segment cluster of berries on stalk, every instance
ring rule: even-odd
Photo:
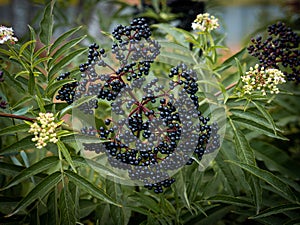
[[[293,81],[298,84],[300,81],[300,52],[299,48],[300,40],[300,36],[282,22],[277,23],[269,26],[267,32],[268,30],[268,36],[265,40],[260,36],[256,38],[251,39],[252,44],[248,48],[248,52],[259,60],[259,68],[270,69],[274,69],[281,70],[285,76],[288,81]]]
[[[182,166],[192,164],[195,158],[202,159],[203,154],[215,151],[220,145],[217,122],[210,123],[210,118],[204,115],[199,111],[197,75],[195,71],[191,69],[186,65],[181,63],[171,69],[165,80],[153,76],[150,69],[152,64],[160,52],[160,44],[155,40],[151,39],[151,31],[144,18],[137,18],[132,21],[129,26],[118,25],[112,33],[116,41],[112,46],[113,61],[119,61],[117,66],[109,62],[106,51],[95,44],[89,45],[88,61],[78,67],[81,73],[81,80],[76,83],[75,94],[74,89],[64,87],[60,90],[59,95],[68,96],[69,103],[77,101],[87,97],[87,101],[82,101],[77,110],[87,115],[95,115],[99,101],[105,100],[111,102],[112,118],[105,118],[101,127],[82,126],[81,133],[86,135],[98,137],[105,142],[102,143],[83,143],[84,150],[107,154],[108,161],[112,167],[128,171],[128,177],[132,180],[141,181],[145,187],[157,193],[163,192],[163,187],[168,187],[176,180],[170,176],[170,171],[176,171]]]

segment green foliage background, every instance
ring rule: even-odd
[[[205,171],[199,171],[197,164],[183,168],[175,175],[176,181],[165,193],[157,195],[145,189],[122,185],[101,177],[99,173],[108,173],[117,179],[117,174],[98,165],[100,170],[94,171],[90,164],[74,146],[75,138],[87,138],[72,135],[70,127],[65,127],[66,132],[57,145],[48,144],[45,151],[36,149],[27,132],[30,127],[21,120],[1,117],[0,182],[0,224],[150,224],[254,224],[287,225],[300,223],[299,184],[300,172],[299,168],[300,125],[299,86],[288,84],[282,86],[283,91],[276,97],[255,95],[249,96],[239,96],[234,89],[225,88],[232,84],[239,85],[240,78],[255,62],[244,49],[224,61],[219,60],[218,49],[222,48],[223,40],[220,34],[215,35],[214,43],[209,50],[210,54],[202,61],[194,60],[200,48],[191,51],[188,42],[200,43],[188,32],[174,28],[166,23],[153,24],[154,35],[171,42],[172,52],[162,53],[163,60],[181,60],[194,63],[195,68],[204,68],[208,74],[216,76],[218,84],[207,84],[217,86],[220,91],[218,98],[224,104],[226,120],[226,132],[219,154]],[[44,8],[40,18],[36,19],[40,25],[38,30],[29,26],[29,38],[9,49],[0,48],[3,67],[5,74],[5,82],[0,84],[1,94],[7,98],[10,107],[4,113],[33,118],[40,112],[50,111],[58,114],[60,118],[71,113],[73,106],[53,101],[57,90],[64,84],[73,80],[55,81],[58,75],[69,68],[73,77],[79,76],[77,66],[86,52],[84,41],[93,41],[93,37],[88,34],[86,25],[79,20],[67,31],[57,37],[53,36],[54,31],[65,22],[62,16],[62,3],[50,1]],[[103,27],[109,29],[109,22],[127,24],[130,19],[126,12],[127,4],[111,2],[119,7],[113,16],[103,22]],[[157,7],[150,15],[162,13],[157,5],[159,1],[152,1]],[[84,11],[93,6],[97,1],[87,1]],[[157,64],[155,70],[164,70],[164,66]],[[42,42],[42,48],[36,50],[38,42]]]

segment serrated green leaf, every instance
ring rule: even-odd
[[[45,8],[43,15],[43,17],[40,23],[40,32],[39,37],[42,43],[46,45],[47,47],[50,43],[50,40],[52,35],[53,25],[53,9],[55,2],[55,0],[51,0],[47,5]]]
[[[140,208],[144,208],[144,207],[151,211],[155,213],[160,213],[160,206],[158,202],[153,198],[150,196],[146,195],[142,193],[136,192],[135,195],[134,195],[129,198],[138,203],[139,203],[140,207]]]
[[[29,94],[33,95],[35,87],[35,77],[33,73],[31,72],[29,72],[28,86],[28,90]]]
[[[59,140],[56,144],[57,144],[58,150],[59,151],[61,151],[66,160],[71,167],[73,171],[77,172],[76,168],[75,167],[72,159],[68,149],[66,147],[63,142]]]
[[[252,101],[252,102],[256,107],[262,114],[269,123],[271,124],[275,135],[277,134],[277,131],[275,123],[272,117],[268,111],[257,102],[256,101]]]
[[[91,136],[79,134],[70,136],[63,137],[62,136],[61,141],[65,143],[76,143],[77,141],[81,143],[104,143],[108,141],[106,140],[102,140],[98,137]]]
[[[35,40],[31,40],[29,41],[28,41],[22,45],[19,51],[19,56],[21,56],[26,48],[30,45],[31,45],[37,41]]]
[[[75,39],[70,40],[66,43],[61,46],[60,47],[52,56],[51,60],[49,62],[48,66],[51,68],[53,65],[54,64],[58,62],[57,60],[61,57],[62,57],[64,53],[71,49],[71,48],[75,46],[84,39],[86,38],[86,35],[83,36]]]
[[[27,106],[22,108],[18,110],[13,113],[15,115],[25,115],[27,113],[29,113],[27,112],[33,108],[32,104],[31,106]]]
[[[244,72],[239,60],[235,57],[234,59],[237,65],[239,76],[240,74],[240,77],[244,75]]]
[[[68,38],[72,35],[78,31],[83,27],[81,26],[74,28],[66,32],[57,38],[52,45],[50,49],[50,53],[51,53],[61,44]]]
[[[300,178],[299,163],[294,161],[290,157],[285,151],[278,148],[277,147],[266,142],[258,141],[256,141],[250,144],[252,145],[255,152],[256,158],[259,160],[263,160],[263,161],[268,169],[272,171],[277,171],[285,175],[287,175],[295,179],[299,179]]]
[[[14,143],[9,146],[8,146],[0,151],[0,155],[13,154],[17,154],[19,151],[24,150],[31,149],[35,148],[35,143],[31,140],[32,138],[32,136],[27,136],[19,141]]]
[[[29,75],[30,72],[28,71],[22,71],[18,72],[15,76],[15,78],[16,78],[23,75]]]
[[[238,152],[241,159],[245,162],[250,165],[256,165],[255,158],[253,150],[250,146],[248,141],[245,136],[241,131],[237,129],[233,122],[230,119],[230,124],[233,130],[234,134],[234,139],[236,147],[236,149]]]
[[[32,203],[38,199],[43,197],[61,181],[61,173],[59,172],[55,172],[44,179],[27,194],[18,204],[11,214],[8,215],[8,217],[13,215],[24,209]]]
[[[75,165],[81,166],[84,167],[88,166],[102,175],[105,175],[116,178],[120,180],[123,180],[126,179],[120,176],[108,167],[105,166],[101,164],[96,162],[96,161],[90,159],[79,157],[78,156],[72,158]]]
[[[176,181],[176,190],[178,193],[186,208],[192,213],[192,210],[190,202],[188,196],[187,191],[186,182],[184,178],[182,170],[180,171],[179,171],[176,177],[177,177]]]
[[[300,205],[298,204],[284,204],[286,205],[281,205],[274,207],[269,208],[254,216],[249,217],[249,219],[256,219],[270,216],[275,214],[282,213],[287,211],[296,210],[300,209]]]
[[[272,129],[266,127],[260,123],[254,122],[256,121],[248,120],[243,118],[232,116],[231,117],[231,118],[234,122],[235,123],[246,128],[268,136],[274,138],[284,140],[288,140],[287,138],[279,134],[275,135]]]
[[[193,53],[187,48],[178,44],[173,43],[169,42],[160,42],[161,47],[159,56],[157,57],[157,61],[160,62],[167,63],[173,66],[175,66],[179,63],[184,63],[189,66],[192,64],[197,64],[197,63],[191,54]]]
[[[77,220],[75,213],[75,203],[69,190],[68,185],[65,185],[61,193],[60,198],[60,208],[59,206],[61,213],[60,220],[60,224],[67,225],[72,225],[76,224]]]
[[[12,106],[11,110],[12,109],[13,110],[21,105],[25,104],[31,100],[32,100],[32,96],[25,96],[22,98],[13,105]]]
[[[81,176],[71,171],[65,171],[65,173],[71,181],[81,189],[87,192],[91,195],[110,204],[112,204],[120,207],[122,206],[117,203],[101,189],[97,187],[89,181],[84,178]]]
[[[14,176],[23,170],[26,167],[15,165],[10,163],[0,162],[0,174],[2,174],[8,176]]]
[[[47,157],[38,162],[27,168],[22,171],[9,182],[2,190],[9,188],[16,185],[29,178],[37,174],[47,170],[51,168],[56,167],[59,163],[59,161],[58,157],[54,156],[49,156],[51,157]]]
[[[34,53],[33,58],[34,60],[39,57],[40,57],[40,55],[46,51],[48,47],[49,46],[44,46],[40,48]],[[49,56],[50,57],[44,57],[48,59],[51,57]]]
[[[6,50],[2,48],[0,48],[0,53],[1,53],[10,57],[12,57],[14,54],[10,51]]]
[[[46,224],[49,225],[59,225],[58,206],[57,202],[58,196],[57,189],[55,186],[54,191],[52,191],[49,195],[47,201],[47,217]]]
[[[220,220],[232,210],[233,210],[234,206],[226,206],[221,208],[219,208],[209,215],[201,220],[198,220],[197,225],[217,224]]]
[[[39,65],[41,63],[50,59],[52,57],[44,57],[42,58],[41,58],[37,60],[36,59],[32,65],[31,64],[32,69]]]
[[[0,130],[0,135],[14,134],[18,132],[27,132],[29,129],[29,125],[27,124],[16,124],[18,125],[14,125],[12,126],[6,127]]]
[[[295,201],[295,196],[293,192],[291,191],[290,187],[276,176],[269,172],[265,170],[263,170],[255,166],[240,162],[229,160],[227,162],[234,164],[238,166],[248,172],[259,178],[269,184],[274,188],[290,199],[291,202]]]
[[[272,124],[269,123],[265,118],[258,114],[249,110],[243,111],[245,110],[238,109],[234,109],[230,109],[231,114],[237,117],[252,121],[256,123],[260,124],[265,127],[271,130],[272,128],[273,130]]]
[[[236,197],[228,195],[218,195],[211,197],[207,199],[208,201],[213,202],[220,202],[232,205],[235,205],[243,207],[248,207],[252,208],[254,206],[251,200],[249,199],[246,200],[245,198]]]
[[[82,54],[88,50],[85,48],[81,48],[72,52],[66,56],[54,65],[53,66],[50,70],[48,76],[50,81],[54,75],[61,70],[65,66],[73,60],[74,60],[74,58]]]

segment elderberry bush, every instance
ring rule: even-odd
[[[248,48],[248,52],[254,57],[258,58],[261,67],[277,69],[282,70],[288,81],[293,81],[298,84],[300,81],[300,52],[299,48],[300,40],[300,36],[296,33],[289,27],[286,26],[285,23],[279,22],[269,26],[268,29],[268,36],[265,40],[260,36],[256,38],[251,39],[252,44]]]
[[[111,34],[115,39],[111,51],[113,58],[109,58],[107,52],[96,44],[90,45],[86,63],[80,65],[81,79],[64,85],[58,93],[57,99],[63,100],[70,104],[80,100],[77,110],[84,115],[81,130],[82,134],[99,138],[104,143],[82,143],[85,151],[100,154],[106,154],[108,163],[114,168],[127,171],[129,179],[142,183],[147,188],[157,193],[163,192],[163,188],[169,187],[176,180],[171,176],[183,166],[192,164],[196,158],[199,162],[205,153],[210,153],[219,148],[220,143],[217,123],[212,121],[207,116],[203,116],[199,109],[197,73],[186,65],[181,63],[171,68],[169,73],[162,79],[151,74],[151,66],[160,52],[160,46],[158,41],[151,39],[151,32],[149,26],[143,18],[137,18],[132,21],[129,26],[118,25]],[[88,125],[89,118],[95,116],[98,109],[99,101],[106,101],[110,103],[112,113],[110,118],[103,118],[103,125],[97,127]],[[58,80],[67,78],[70,73],[65,73],[58,77]],[[87,98],[85,102],[81,100]]]

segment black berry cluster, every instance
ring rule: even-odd
[[[273,68],[281,70],[286,76],[287,80],[291,81],[300,82],[300,52],[299,47],[300,41],[300,37],[297,33],[293,32],[291,28],[286,26],[283,22],[279,22],[268,27],[268,36],[265,40],[260,36],[256,38],[251,39],[252,44],[248,48],[248,52],[253,56],[258,58],[261,67],[268,68]]]
[[[106,51],[95,44],[90,45],[86,63],[80,65],[81,79],[74,87],[63,86],[57,98],[61,100],[77,101],[86,98],[90,98],[83,102],[77,107],[80,111],[88,115],[95,115],[100,100],[110,101],[113,117],[104,119],[101,126],[97,127],[83,125],[81,133],[90,136],[98,137],[104,143],[83,143],[84,150],[107,154],[108,161],[112,167],[128,171],[128,179],[140,181],[149,189],[157,193],[163,192],[163,187],[169,187],[175,180],[170,174],[186,164],[193,164],[194,156],[201,160],[203,155],[217,149],[219,145],[218,127],[216,123],[209,124],[211,118],[203,116],[199,110],[197,76],[196,72],[190,69],[184,64],[180,64],[170,69],[170,73],[163,79],[159,79],[152,75],[148,76],[151,72],[151,66],[159,54],[160,46],[157,41],[151,39],[151,32],[148,25],[142,17],[133,20],[129,26],[118,25],[112,33],[116,41],[112,46],[112,59],[107,55]],[[70,74],[63,74],[57,80],[64,79]],[[111,61],[118,62],[117,65],[112,65]]]
[[[57,100],[65,101],[69,104],[72,104],[74,99],[75,92],[75,88],[78,86],[78,82],[74,79],[73,79],[74,81],[70,83],[64,84],[60,90],[59,89],[58,94],[56,97]],[[67,73],[62,73],[61,75],[57,77],[57,81],[63,80],[69,78],[70,74],[70,72],[65,72]]]

